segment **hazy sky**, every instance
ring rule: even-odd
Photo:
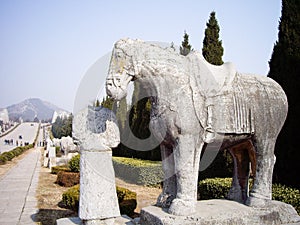
[[[220,34],[224,49],[223,61],[233,61],[239,71],[267,75],[269,68],[268,63],[270,59],[274,44],[277,39],[279,18],[281,14],[281,0],[253,0],[249,1],[233,0],[222,1],[218,0],[180,0],[167,1],[163,0],[109,0],[105,1],[53,0],[0,0],[0,75],[1,89],[0,108],[19,102],[27,98],[37,97],[50,102],[72,112],[73,104],[77,89],[85,73],[94,62],[112,49],[114,42],[123,37],[137,38],[150,41],[173,42],[177,45],[181,45],[184,29],[190,36],[190,43],[195,50],[201,50],[204,36],[204,31],[211,11],[215,11],[221,29]]]

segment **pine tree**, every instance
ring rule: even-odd
[[[222,42],[219,38],[219,34],[220,28],[217,21],[215,16],[215,12],[211,12],[210,17],[208,23],[206,23],[207,27],[205,30],[205,36],[203,42],[203,44],[202,53],[205,59],[210,63],[214,65],[222,65],[223,63],[222,57],[223,55],[224,50],[222,46]]]
[[[186,56],[189,54],[192,49],[190,48],[192,48],[190,44],[189,43],[189,36],[186,32],[185,30],[184,32],[184,37],[183,35],[184,40],[182,41],[182,45],[180,47],[180,54]]]
[[[300,16],[300,0],[282,0],[282,13],[279,25],[278,41],[275,43],[271,59],[269,62],[270,70],[268,76],[278,82],[282,87],[287,95],[289,107],[288,115],[282,130],[277,139],[275,148],[276,162],[274,170],[274,181],[299,188],[300,188],[300,183],[299,176],[300,166],[299,162],[300,160],[299,141],[298,143],[299,135],[298,130],[300,127],[300,97],[299,93],[300,85]]]

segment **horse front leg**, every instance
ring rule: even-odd
[[[169,145],[161,144],[160,149],[161,149],[162,163],[163,173],[164,171],[163,189],[162,193],[158,197],[156,205],[163,208],[169,208],[173,200],[176,196],[176,192],[177,188],[176,180],[175,167],[173,151],[173,147]]]
[[[177,192],[176,197],[173,201],[169,209],[169,213],[175,215],[184,216],[189,215],[195,212],[196,205],[197,199],[197,188],[198,174],[200,154],[197,153],[196,144],[195,138],[191,135],[180,135],[176,141],[176,143],[173,154],[174,154],[175,169],[177,180]]]

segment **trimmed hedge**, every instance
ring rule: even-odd
[[[154,161],[144,160],[129,158],[117,157],[113,157],[113,164],[116,176],[128,182],[140,185],[153,186],[160,184],[163,180],[163,175],[162,166],[160,161]]]
[[[79,154],[74,156],[73,156],[69,162],[68,165],[71,171],[74,172],[80,172],[80,156]]]
[[[232,178],[209,178],[199,182],[198,191],[201,200],[216,199],[222,199],[226,198],[231,186]]]
[[[34,146],[34,144],[28,144],[30,145],[22,146],[17,147],[10,151],[4,152],[1,154],[0,155],[0,165],[2,165],[6,163],[7,161],[11,161],[14,157],[16,157],[20,155],[27,150],[33,148]]]
[[[80,177],[79,173],[71,172],[60,171],[59,173],[58,171],[56,183],[62,186],[67,187],[71,187],[80,183]]]
[[[79,184],[72,187],[62,194],[62,202],[66,207],[67,208],[72,209],[70,210],[78,211],[79,206],[79,202],[80,188]]]
[[[221,199],[226,198],[227,195],[231,186],[232,178],[213,178],[209,179],[206,179],[199,182],[198,191],[200,195],[201,200],[214,199]],[[300,215],[300,191],[297,189],[287,187],[283,185],[277,184],[273,184],[272,187],[272,199],[275,200],[284,202],[293,206]],[[250,180],[250,188],[252,184],[252,180]]]
[[[15,154],[11,151],[6,152],[2,153],[2,155],[8,160],[6,161],[11,161],[15,156]]]
[[[116,189],[118,198],[119,206],[121,214],[125,214],[129,216],[133,215],[137,204],[136,199],[136,193],[129,190],[125,188],[119,187],[117,185]],[[79,205],[80,185],[75,185],[62,194],[62,202],[65,206],[67,208],[74,210],[74,211],[78,211]]]
[[[64,165],[60,166],[55,166],[51,168],[51,174],[57,174],[61,171],[67,172],[71,172],[70,168],[68,166]]]
[[[275,200],[281,201],[292,205],[296,210],[299,215],[300,213],[300,193],[299,189],[291,188],[284,185],[278,184],[273,184],[272,189],[272,198]]]
[[[117,186],[116,188],[118,200],[120,210],[121,214],[125,214],[129,216],[132,216],[137,205],[136,197],[136,193],[131,191],[128,189],[120,187]]]

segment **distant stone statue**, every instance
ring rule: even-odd
[[[130,81],[139,82],[147,92],[147,96],[151,96],[151,102],[152,106],[150,127],[157,137],[164,137],[160,145],[162,154],[164,172],[165,176],[162,194],[158,197],[158,206],[169,207],[168,212],[175,215],[188,215],[195,212],[197,192],[197,182],[200,156],[208,144],[219,145],[220,149],[229,148],[234,158],[235,166],[233,184],[229,194],[230,198],[251,206],[261,207],[267,204],[271,199],[272,178],[273,168],[275,162],[274,147],[276,140],[286,118],[288,107],[286,95],[280,86],[269,77],[244,74],[237,72],[232,63],[226,63],[221,66],[214,66],[205,61],[201,54],[197,52],[192,52],[186,56],[182,56],[170,48],[165,48],[138,40],[122,39],[115,44],[113,51],[106,83],[107,94],[119,101],[126,95],[127,87]],[[252,162],[252,171],[255,176],[253,187],[249,195],[248,191],[249,162]],[[242,147],[246,151],[240,151]]]

